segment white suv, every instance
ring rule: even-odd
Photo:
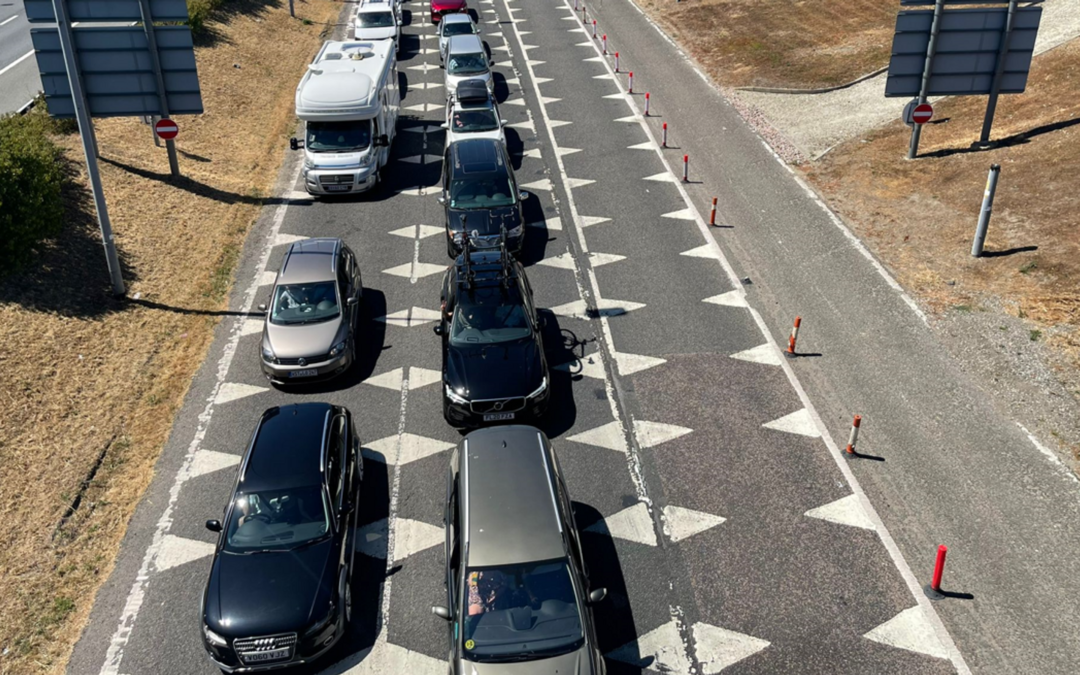
[[[447,131],[446,146],[458,140],[478,138],[489,138],[498,140],[505,146],[506,142],[504,130],[505,120],[501,119],[495,100],[488,90],[484,81],[475,79],[461,81],[447,101],[446,120],[441,127]]]
[[[399,9],[396,5],[394,0],[362,0],[354,19],[354,40],[378,40],[391,39],[395,41],[395,49],[400,52],[401,32],[401,23]]]

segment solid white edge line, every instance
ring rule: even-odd
[[[181,489],[189,477],[189,470],[213,416],[217,394],[227,377],[241,337],[246,316],[250,313],[260,286],[260,279],[269,261],[274,242],[280,231],[290,200],[283,200],[275,209],[270,228],[262,244],[262,249],[238,316],[234,320],[230,333],[218,363],[216,380],[203,411],[198,417],[198,425],[170,489],[168,503],[157,522],[150,544],[146,550],[138,572],[125,601],[117,628],[110,641],[100,675],[118,675],[124,649],[134,628],[152,573],[152,569],[165,537],[172,525],[172,517]],[[303,163],[298,161],[286,189],[291,190],[299,178]]]
[[[938,614],[882,521],[820,417],[787,360],[783,360],[781,366],[792,387],[822,434],[823,439],[835,463],[877,529],[878,535],[917,603],[922,607],[942,643],[949,654],[949,658],[960,675],[970,675],[970,669]],[[743,288],[733,269],[682,184],[674,183],[685,203],[697,214],[696,222],[704,239],[717,253],[719,262],[735,288]],[[765,339],[779,349],[778,345],[760,314],[748,303],[747,308]],[[650,140],[654,142],[655,152],[663,164],[671,169],[644,118],[638,122]],[[624,91],[623,85],[606,59],[602,63],[620,91]],[[664,38],[673,43],[647,16],[632,0],[628,0]],[[601,52],[600,48],[594,44],[594,51]],[[885,274],[892,285],[897,283]]]
[[[34,54],[34,50],[31,50],[0,70],[0,76],[4,75],[7,72]]]
[[[1024,433],[1039,452],[1045,456],[1055,468],[1059,470],[1063,476],[1075,483],[1080,483],[1080,480],[1074,472],[1062,462],[1060,458],[1049,448],[1042,444],[1024,425],[1019,422],[1015,422],[1016,426]]]

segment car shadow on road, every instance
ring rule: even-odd
[[[382,603],[384,588],[383,582],[388,575],[386,566],[387,538],[384,526],[389,514],[390,486],[385,457],[378,452],[363,449],[363,477],[358,504],[358,529],[352,537],[354,547],[352,580],[353,618],[342,639],[325,655],[314,663],[288,672],[300,675],[342,674],[367,658],[382,627]]]
[[[538,427],[550,438],[556,438],[568,432],[576,422],[577,408],[574,398],[573,385],[575,378],[581,378],[565,370],[557,370],[555,366],[579,359],[585,343],[581,341],[570,331],[561,328],[555,314],[546,309],[540,309],[538,313],[541,325],[541,334],[549,367],[550,404],[547,413],[538,423]]]
[[[535,193],[531,193],[529,197],[522,204],[522,210],[523,222],[526,224],[522,248],[517,257],[522,264],[527,267],[534,265],[545,257],[547,248],[549,243],[558,239],[557,231],[549,229],[546,225],[547,216],[543,206]]]
[[[494,84],[493,89],[493,94],[497,103],[501,104],[509,98],[510,92],[509,85],[505,76],[499,72],[493,72],[492,75]]]
[[[504,127],[504,132],[506,140],[506,149],[511,161],[511,164],[515,172],[520,170],[525,150],[523,141],[520,134],[516,129],[509,127]]]
[[[597,509],[583,502],[573,501],[572,507],[576,524],[580,533],[584,559],[588,572],[590,589],[605,587],[608,591],[606,599],[592,607],[599,651],[604,655],[625,645],[632,649],[638,637],[624,574],[613,539],[610,535],[585,531],[591,526],[602,520],[603,516]],[[633,654],[622,654],[628,661],[635,661],[638,665],[605,659],[609,675],[628,675],[642,673],[651,663],[653,657]]]

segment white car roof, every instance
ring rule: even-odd
[[[472,18],[469,14],[463,13],[455,13],[453,14],[445,15],[442,19],[443,22],[450,23],[472,23]]]

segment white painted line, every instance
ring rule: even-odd
[[[454,444],[408,433],[383,438],[365,446],[365,451],[369,450],[387,457],[397,448],[398,460],[397,464],[401,466],[453,448]],[[368,453],[364,456],[381,462],[380,456]]]
[[[208,450],[200,449],[196,453],[187,471],[187,478],[189,479],[233,467],[238,465],[241,459],[239,455]]]
[[[669,505],[662,508],[662,517],[665,527],[665,531],[671,541],[678,542],[724,523],[726,519],[722,517],[707,513],[676,506]]]
[[[625,432],[621,424],[616,421],[587,431],[576,434],[567,438],[568,441],[601,447],[626,454],[628,452],[626,442]],[[600,372],[603,373],[602,366]]]
[[[173,514],[182,488],[190,474],[190,470],[214,413],[217,397],[223,387],[237,349],[243,324],[239,317],[234,323],[218,363],[214,387],[198,420],[197,426],[169,492],[168,500],[156,524],[151,540],[125,600],[116,629],[112,636],[99,675],[118,675],[124,653],[144,601],[146,588],[173,521]],[[258,271],[249,284],[240,309],[242,315],[250,312],[260,288],[262,279],[271,254],[271,243],[280,231],[289,202],[284,200],[275,207],[268,233],[255,267]],[[288,185],[295,185],[300,175],[303,163],[297,162]]]
[[[721,294],[703,299],[703,302],[724,306],[737,307],[749,307],[745,299],[745,294],[740,290],[734,290]]]
[[[617,368],[620,375],[627,376],[661,365],[667,362],[662,358],[633,354],[622,352],[616,352],[615,357]]]
[[[669,673],[677,675],[690,675],[692,671],[692,664],[686,653],[686,647],[677,621],[673,620],[610,652],[606,656],[612,659],[654,672]]]
[[[1039,442],[1038,439],[1021,424],[1016,422],[1017,426],[1023,431],[1030,441],[1040,453],[1044,455],[1059,472],[1064,477],[1070,480],[1074,483],[1080,483],[1080,480],[1075,473],[1066,466],[1051,449]]]
[[[263,332],[264,323],[264,319],[247,319],[242,323],[241,336],[245,336]]]
[[[277,272],[275,271],[268,270],[261,272],[258,278],[258,286],[264,286],[271,285],[275,283],[277,276]]]
[[[172,568],[213,555],[216,548],[214,544],[176,536],[170,534],[164,536],[161,545],[156,561],[155,567],[158,572],[163,572]]]
[[[586,186],[595,183],[595,181],[590,179],[572,178],[564,178],[564,182],[568,188],[577,188]]]
[[[601,380],[605,379],[605,372],[603,368],[603,364],[599,351],[582,359],[577,359],[554,367],[555,370],[568,373]],[[621,427],[618,432],[621,436],[622,432]]]
[[[691,433],[692,429],[675,425],[638,420],[634,420],[633,425],[638,438],[639,445],[644,448],[651,448]]]
[[[554,189],[551,180],[546,178],[526,184],[520,185],[521,188],[532,191],[542,190],[545,191],[550,191]]]
[[[684,209],[663,214],[662,217],[666,218],[682,220],[696,220],[696,213],[690,208]],[[715,254],[698,255],[689,252],[685,252],[680,255],[692,255],[695,257],[703,257],[716,258]],[[708,247],[707,245],[705,246],[692,249],[692,251],[698,251]]]
[[[645,503],[639,502],[634,505],[605,518],[588,527],[583,531],[604,535],[654,547],[658,545],[656,534],[648,507]]]
[[[611,218],[590,216],[579,216],[577,223],[579,227],[587,227],[608,222],[611,222]]]
[[[443,233],[445,228],[421,224],[414,226],[408,226],[389,232],[389,234],[405,238],[415,238],[424,239],[428,237]]]
[[[949,659],[949,652],[943,646],[921,606],[914,606],[901,612],[891,619],[868,632],[863,637],[882,644],[943,659]]]
[[[856,527],[869,530],[876,530],[872,521],[868,518],[859,501],[857,495],[853,494],[827,504],[807,511],[804,515],[810,517],[824,520],[838,524]]]
[[[677,183],[675,176],[668,171],[666,171],[644,178],[643,180],[672,183]]]
[[[413,554],[443,543],[445,535],[443,529],[420,521],[402,518],[396,518],[394,553],[395,563]],[[382,519],[359,528],[356,535],[359,552],[373,558],[385,559],[387,555],[387,540],[388,534],[387,519]]]
[[[769,343],[765,343],[756,347],[736,353],[731,355],[731,358],[766,365],[779,366],[782,362],[782,358],[773,345]]]
[[[273,243],[274,247],[283,245],[290,244],[307,239],[305,236],[281,233],[279,233],[275,238]]]
[[[762,425],[763,427],[775,430],[804,436],[813,438],[817,438],[822,435],[807,410],[804,408]]]
[[[225,382],[221,385],[212,401],[216,405],[228,403],[265,392],[270,390],[268,388],[238,383]]]
[[[0,69],[0,76],[1,76],[18,65],[18,64],[27,59],[34,54],[33,49],[20,57],[2,69]]]
[[[446,271],[446,265],[417,262],[412,263],[407,263],[383,270],[383,273],[404,278],[414,279],[418,279],[433,275],[442,273]]]
[[[597,299],[597,313],[600,318],[619,316],[644,307],[644,304],[630,301],[623,301],[601,298]],[[582,299],[551,308],[551,311],[561,316],[586,320],[597,317],[590,317],[587,304]]]
[[[697,660],[701,665],[703,675],[716,675],[726,668],[755,654],[770,646],[770,642],[744,634],[699,622],[693,625],[692,632]]]
[[[410,309],[406,309],[395,312],[376,319],[389,325],[404,327],[408,328],[423,325],[440,319],[441,315],[439,311],[414,306]]]

